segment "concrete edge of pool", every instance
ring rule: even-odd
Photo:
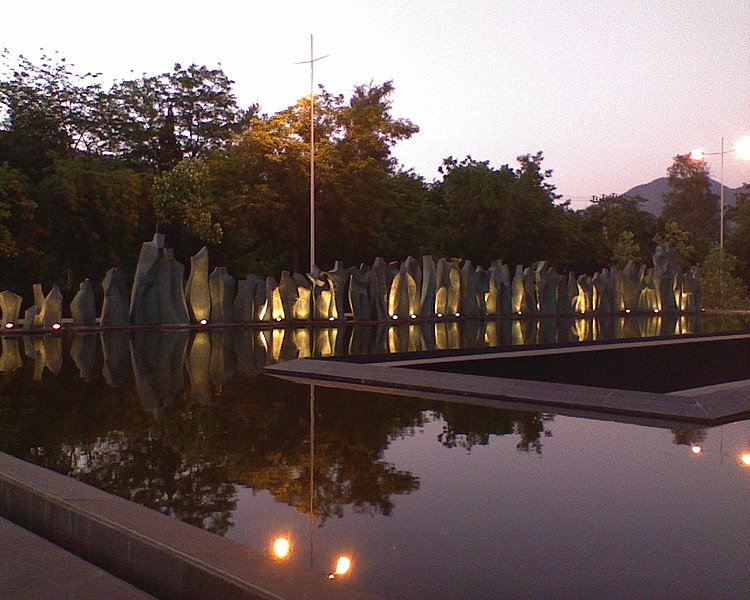
[[[329,580],[326,575],[275,561],[257,550],[208,532],[158,512],[102,491],[76,480],[0,452],[0,516],[48,540],[157,598],[184,599],[330,599],[377,600],[375,595],[358,592],[344,579]]]
[[[419,360],[415,355],[413,360],[394,361],[386,358],[368,362],[350,362],[320,358],[297,359],[265,367],[268,374],[299,382],[330,387],[348,387],[391,394],[415,395],[448,401],[466,402],[491,406],[618,420],[662,427],[678,424],[701,426],[714,426],[750,417],[750,380],[737,381],[669,393],[658,393],[550,382],[424,370],[400,367],[450,359],[431,357]],[[537,350],[530,348],[520,351],[528,353],[558,353],[558,349]],[[664,341],[640,342],[645,346],[661,345]],[[572,351],[585,351],[582,347]]]

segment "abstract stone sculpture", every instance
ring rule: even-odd
[[[43,321],[42,326],[45,328],[52,327],[52,325],[61,323],[62,317],[62,309],[63,297],[59,287],[55,284],[45,298],[44,302],[43,317]]]
[[[460,294],[461,300],[460,307],[458,312],[465,316],[479,316],[479,306],[477,300],[477,280],[476,271],[471,262],[467,260],[464,264],[460,271]]]
[[[90,327],[96,325],[96,302],[94,293],[89,279],[87,278],[80,285],[79,290],[70,305],[73,321],[76,326],[83,326]]]
[[[432,256],[426,255],[422,257],[422,279],[420,299],[420,316],[427,318],[435,317],[436,276],[436,263]]]
[[[158,281],[159,269],[159,260],[164,248],[164,234],[156,233],[152,241],[143,243],[141,249],[134,279],[130,305],[130,322],[134,325],[138,325],[161,322],[161,312]]]
[[[383,321],[387,319],[387,297],[390,289],[387,285],[387,265],[381,257],[377,257],[374,262],[371,271],[369,292],[371,304],[371,313],[376,320]]]
[[[678,309],[674,294],[675,284],[675,278],[677,274],[677,267],[676,256],[674,252],[670,250],[668,246],[662,245],[658,245],[653,256],[653,281],[656,299],[656,306],[655,308],[667,314],[674,314]]]
[[[419,311],[419,301],[416,283],[411,273],[407,269],[404,264],[392,280],[388,301],[388,311],[389,317],[393,320],[401,319],[406,320],[417,316]]]
[[[216,267],[209,277],[208,281],[210,293],[210,322],[219,324],[234,323],[233,309],[235,286],[235,280],[228,272],[226,267]]]
[[[280,278],[278,286],[279,295],[281,302],[285,319],[294,319],[295,308],[299,298],[299,293],[297,288],[297,284],[288,271],[283,271]]]
[[[538,265],[535,273],[539,313],[543,315],[553,315],[557,313],[558,299],[558,287],[561,280],[561,277],[554,268],[547,268],[545,262],[541,261]]]
[[[371,320],[371,304],[369,294],[371,272],[363,268],[351,270],[349,285],[349,303],[352,309],[353,317],[355,321]]]
[[[297,299],[293,309],[292,319],[302,321],[309,321],[312,317],[312,289],[310,281],[303,275],[299,273],[294,273],[293,280],[296,287]]]
[[[349,277],[349,270],[344,267],[342,261],[336,261],[333,270],[325,272],[324,275],[328,280],[333,298],[329,318],[334,316],[334,320],[345,321],[345,313],[346,287]]]
[[[6,290],[0,293],[0,310],[2,313],[2,319],[0,323],[3,329],[14,327],[17,324],[23,297],[12,292]]]
[[[104,292],[104,298],[100,323],[101,326],[110,327],[120,327],[128,325],[129,321],[128,298],[127,282],[123,273],[120,267],[115,267],[108,270],[102,283],[102,287]]]
[[[209,260],[208,249],[204,246],[200,251],[190,258],[191,265],[185,293],[189,316],[192,323],[199,323],[209,320],[211,311],[211,296],[208,278]]]
[[[539,309],[537,296],[536,273],[536,269],[529,267],[523,270],[523,293],[524,293],[522,309],[524,314],[531,315],[535,315],[539,313]]]

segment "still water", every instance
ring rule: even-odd
[[[676,425],[671,429],[331,389],[294,384],[262,375],[262,366],[285,358],[351,351],[383,352],[451,340],[458,346],[569,341],[582,332],[587,339],[613,337],[624,331],[663,335],[664,323],[582,323],[503,322],[489,335],[485,326],[424,334],[424,328],[353,330],[238,330],[4,338],[0,366],[0,449],[266,552],[280,535],[292,541],[289,561],[325,574],[333,570],[336,556],[352,558],[351,577],[359,588],[387,598],[750,598],[750,467],[743,466],[742,453],[750,451],[750,421],[704,430]],[[747,328],[745,323],[704,320],[666,326],[688,332]]]

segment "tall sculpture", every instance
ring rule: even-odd
[[[80,288],[78,292],[71,302],[70,306],[73,320],[76,326],[83,326],[90,327],[96,325],[96,301],[89,278],[80,284]]]
[[[201,323],[210,319],[211,307],[211,296],[208,279],[209,261],[208,249],[204,246],[200,251],[190,258],[191,267],[186,287],[186,300],[189,316],[193,323]]]
[[[22,301],[22,297],[12,292],[6,290],[0,293],[0,310],[2,313],[2,320],[0,321],[0,325],[3,329],[12,328],[17,324]]]
[[[104,294],[104,298],[100,323],[101,326],[110,327],[120,327],[128,325],[129,321],[128,296],[127,282],[123,273],[120,267],[115,267],[108,270],[102,283]]]

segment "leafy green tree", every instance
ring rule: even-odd
[[[207,162],[199,158],[184,158],[172,170],[158,174],[154,181],[154,210],[157,220],[157,231],[161,224],[170,224],[186,230],[207,243],[220,243],[222,238],[222,229],[220,224],[214,222],[213,217],[214,208],[208,196],[208,185],[209,169]]]
[[[565,205],[555,204],[558,198],[553,186],[546,181],[552,172],[541,169],[543,157],[541,152],[534,155],[518,156],[519,168],[514,169],[506,164],[498,169],[491,168],[488,161],[477,161],[469,157],[461,161],[448,157],[440,169],[444,179],[432,189],[433,200],[439,211],[441,224],[437,233],[440,237],[436,243],[438,253],[468,259],[487,266],[491,260],[500,258],[511,264],[528,264],[541,259],[553,259],[557,266],[566,266],[570,262],[572,233],[572,216]]]
[[[34,196],[38,205],[36,224],[38,228],[39,248],[44,252],[39,260],[27,265],[27,276],[48,285],[57,281],[65,291],[74,289],[83,278],[89,277],[94,281],[100,281],[108,268],[118,265],[133,268],[140,245],[149,225],[147,221],[150,211],[150,177],[123,166],[119,161],[92,156],[82,156],[69,159],[58,159],[46,170],[44,179],[35,187]]]
[[[691,236],[688,232],[681,230],[676,221],[670,221],[665,224],[663,230],[655,235],[653,240],[656,245],[665,245],[675,252],[679,261],[683,267],[689,266],[690,260],[695,254],[695,249],[690,243]]]
[[[664,204],[660,218],[664,223],[675,222],[679,228],[689,234],[688,243],[694,250],[687,258],[691,263],[700,262],[707,254],[716,240],[719,227],[718,196],[710,191],[709,167],[706,162],[693,160],[689,155],[677,155],[668,170],[668,183],[669,189],[664,196]]]
[[[24,175],[19,170],[12,168],[7,162],[0,164],[0,258],[12,258],[17,256],[22,252],[34,251],[31,242],[24,233],[37,207],[29,195],[28,184]]]
[[[627,230],[620,233],[614,246],[612,260],[615,265],[622,268],[631,260],[637,261],[640,256],[640,247],[635,241],[635,237],[633,233]]]
[[[726,249],[738,258],[740,264],[737,269],[738,274],[746,284],[750,283],[750,185],[745,191],[738,193],[735,198],[735,206],[728,208],[726,216],[736,226],[726,229],[727,233]]]
[[[701,279],[702,303],[703,307],[710,308],[737,309],[750,309],[750,301],[747,290],[742,281],[735,273],[740,265],[740,261],[735,256],[715,245],[710,251],[699,268]]]
[[[400,170],[391,153],[393,145],[416,132],[416,127],[406,120],[394,118],[391,114],[392,83],[387,82],[381,85],[358,86],[348,102],[321,89],[315,98],[315,114],[317,261],[323,269],[330,267],[337,258],[351,264],[372,261],[376,255],[392,256],[421,248],[420,218],[424,208],[425,192],[422,180],[411,173]],[[276,115],[256,117],[221,157],[212,157],[212,182],[221,205],[222,223],[228,234],[226,261],[243,272],[254,269],[276,271],[282,269],[305,270],[309,261],[309,152],[310,112],[309,99],[305,98]]]
[[[213,69],[192,64],[185,68],[177,62],[172,72],[116,83],[108,93],[111,110],[110,127],[107,137],[107,147],[110,152],[138,163],[144,163],[157,171],[168,170],[184,157],[191,158],[204,157],[210,152],[224,148],[232,137],[239,132],[258,109],[254,106],[246,111],[239,108],[232,90],[233,81],[228,78],[221,68]]]
[[[653,238],[656,232],[656,218],[639,207],[646,201],[640,197],[611,195],[592,199],[592,205],[580,212],[582,232],[587,256],[581,256],[579,271],[589,272],[621,261],[624,253],[638,262],[648,263],[653,249]],[[622,237],[625,232],[629,234],[627,244]]]

